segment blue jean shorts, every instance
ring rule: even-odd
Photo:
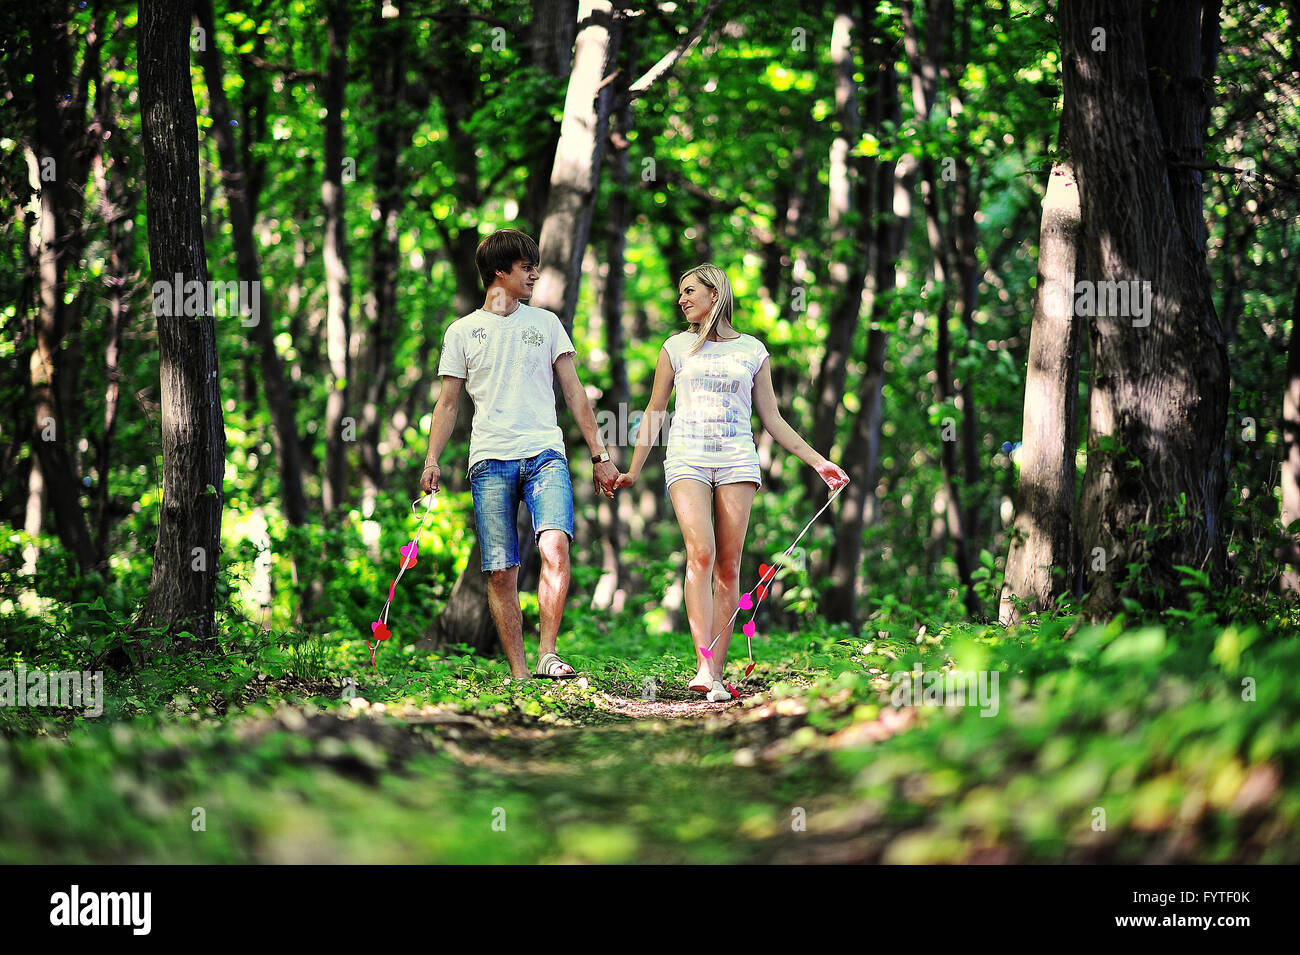
[[[555,529],[563,530],[572,542],[574,535],[573,497],[568,461],[565,455],[555,450],[546,450],[533,457],[513,460],[484,459],[477,462],[469,471],[481,557],[481,569],[485,572],[508,569],[520,563],[516,520],[520,500],[525,501],[531,516],[536,540],[544,530]]]

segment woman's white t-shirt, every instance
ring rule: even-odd
[[[675,407],[669,430],[666,460],[694,466],[713,468],[757,464],[758,458],[752,430],[752,391],[754,378],[768,354],[763,344],[753,336],[744,334],[733,340],[704,343],[694,355],[686,354],[697,337],[697,332],[685,331],[669,338],[663,345],[675,374]]]

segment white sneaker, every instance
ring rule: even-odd
[[[707,694],[706,699],[710,702],[725,702],[733,699],[732,695],[725,685],[719,681],[714,681],[711,688]]]

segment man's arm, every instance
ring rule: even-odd
[[[560,383],[566,403],[576,420],[593,457],[606,450],[600,440],[594,410],[578,377],[571,353],[556,358],[554,372]],[[595,464],[593,468],[594,480],[608,497],[613,497],[613,485],[619,473],[611,457],[610,461]]]
[[[428,450],[420,483],[425,492],[436,492],[439,488],[440,472],[438,461],[452,433],[457,417],[460,397],[464,389],[465,379],[444,374],[442,378],[443,385],[433,413]]]

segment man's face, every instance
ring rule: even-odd
[[[539,276],[537,263],[521,259],[514,263],[510,272],[505,274],[502,278],[502,283],[509,295],[522,301],[530,300],[536,282]]]

